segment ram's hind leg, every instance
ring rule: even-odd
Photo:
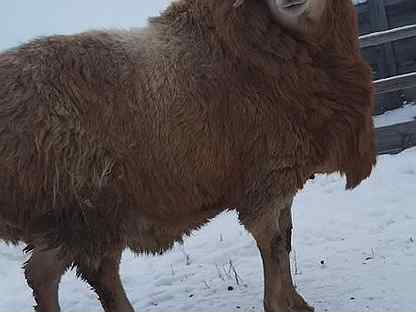
[[[274,203],[271,207],[267,207],[260,216],[256,216],[254,220],[251,217],[246,223],[244,219],[242,221],[255,238],[263,260],[264,282],[264,307],[266,312],[307,312],[315,310],[306,303],[300,294],[298,294],[294,287],[290,270],[290,260],[289,255],[291,248],[291,233],[292,229],[291,214],[291,210],[292,198]]]
[[[119,267],[122,251],[118,249],[117,251],[98,260],[93,263],[86,263],[83,261],[76,263],[77,267],[78,275],[90,284],[90,285],[96,292],[103,307],[106,312],[134,312],[134,311],[127,297],[121,282],[119,274]]]
[[[31,257],[24,266],[26,279],[29,286],[33,289],[33,293],[37,306],[35,306],[35,310],[41,312],[59,312],[60,308],[58,298],[58,288],[61,277],[64,274],[70,263],[58,258],[56,249],[44,250],[40,248],[35,248],[32,253]]]

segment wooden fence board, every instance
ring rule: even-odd
[[[375,81],[374,82],[375,90],[376,94],[382,94],[402,90],[408,89],[416,87],[416,72],[412,72],[407,74],[399,75],[392,77]]]
[[[410,38],[416,36],[416,24],[412,24],[414,25],[409,25],[391,29],[372,33],[366,35],[360,36],[360,44],[361,48],[365,48],[399,40]]]
[[[394,154],[399,153],[404,150],[411,147],[416,146],[416,120],[414,121],[408,122],[385,127],[377,128],[376,131],[376,146],[378,154]]]

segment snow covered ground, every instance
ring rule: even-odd
[[[296,269],[295,279],[301,293],[320,311],[394,311],[407,312],[416,311],[416,299],[414,288],[416,273],[416,147],[395,156],[380,156],[373,175],[354,191],[344,191],[344,179],[336,175],[320,176],[309,182],[296,198],[294,205],[294,248],[296,255],[293,265]],[[135,256],[128,252],[124,254],[121,270],[123,280],[132,303],[138,311],[193,311],[197,312],[262,311],[262,273],[260,256],[253,239],[238,222],[234,213],[224,213],[204,228],[163,256],[155,257]],[[0,245],[0,312],[31,311],[33,303],[30,290],[25,284],[21,264],[26,258],[19,249]],[[64,311],[72,312],[101,311],[95,296],[86,285],[75,278],[73,272],[65,274],[61,288],[61,301]]]

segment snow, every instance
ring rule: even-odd
[[[386,155],[378,157],[378,165],[371,177],[354,191],[344,191],[345,181],[337,175],[321,176],[307,183],[294,202],[294,252],[297,271],[294,276],[300,292],[320,311],[414,311],[416,300],[413,287],[416,274],[416,213],[414,199],[416,180],[416,147],[394,156]],[[260,257],[254,240],[238,222],[235,214],[231,212],[221,214],[209,224],[163,256],[154,257],[137,256],[125,251],[121,268],[122,278],[133,305],[139,311],[262,311],[262,271]],[[31,292],[25,284],[21,265],[27,257],[17,248],[0,245],[0,311],[31,311],[33,303]],[[64,311],[75,312],[101,310],[93,293],[85,283],[78,281],[71,271],[65,275],[61,287],[61,303]],[[236,282],[234,269],[237,273],[239,286]]]
[[[356,5],[360,4],[365,3],[368,1],[366,0],[352,0],[353,4]]]
[[[383,114],[374,117],[374,122],[376,128],[381,127],[390,126],[395,124],[413,121],[416,119],[416,103],[409,103],[400,108],[394,110],[388,111]]]
[[[370,38],[377,37],[394,33],[402,33],[406,31],[411,31],[415,29],[416,25],[416,24],[410,24],[401,27],[393,28],[381,31],[374,32],[364,35],[360,36],[360,39],[366,39]],[[395,38],[395,40],[400,40],[397,38]],[[412,35],[409,35],[409,37],[412,37]]]

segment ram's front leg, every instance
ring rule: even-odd
[[[289,254],[291,250],[291,234],[292,230],[291,213],[292,197],[284,200],[278,201],[263,211],[261,215],[249,221],[242,220],[255,239],[259,248],[263,262],[264,280],[264,308],[266,312],[309,312],[314,310],[311,306],[307,305],[302,296],[298,294],[294,287],[290,269],[290,261]]]
[[[122,248],[116,249],[107,255],[97,259],[94,265],[80,261],[76,262],[78,275],[90,284],[90,285],[98,295],[105,312],[135,312],[127,297],[122,284],[119,273],[119,266],[122,253]]]

